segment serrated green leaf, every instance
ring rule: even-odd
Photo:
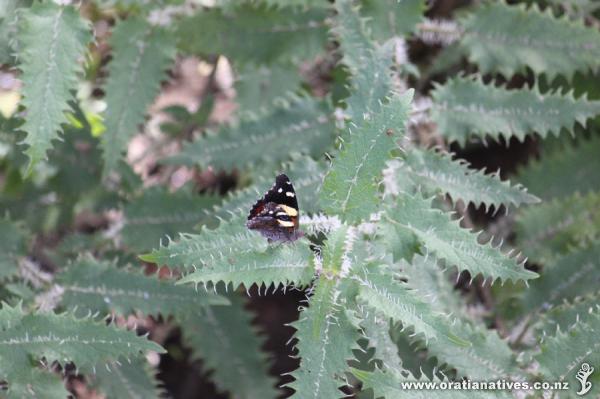
[[[358,348],[357,342],[359,335],[356,329],[350,322],[345,312],[347,305],[347,299],[344,291],[348,289],[343,279],[337,278],[330,279],[322,275],[316,283],[314,293],[309,300],[309,307],[301,312],[298,320],[291,325],[297,330],[295,336],[297,340],[296,347],[300,361],[300,367],[291,373],[296,380],[286,386],[295,390],[294,398],[339,398],[344,396],[339,388],[344,385],[343,376],[348,367],[346,362],[353,358],[352,349]],[[338,256],[337,261],[342,261]]]
[[[151,188],[143,192],[142,196],[129,202],[124,209],[124,226],[121,232],[123,243],[131,252],[139,252],[148,250],[158,244],[160,240],[166,236],[172,237],[181,232],[191,232],[194,226],[207,218],[206,211],[219,202],[216,197],[206,195],[202,196],[196,195],[187,190],[182,189],[173,193],[157,188]]]
[[[32,7],[22,12],[18,30],[20,68],[22,72],[21,78],[23,82],[23,104],[27,110],[25,122],[21,129],[28,134],[23,142],[28,146],[26,153],[30,159],[29,171],[40,161],[46,159],[46,153],[52,146],[52,141],[59,138],[60,125],[68,122],[65,113],[69,108],[68,103],[73,98],[71,91],[76,88],[77,78],[82,69],[79,61],[83,58],[86,47],[92,38],[88,24],[73,6],[60,6],[52,2],[46,3],[35,2]]]
[[[458,220],[451,220],[450,215],[440,210],[431,208],[431,201],[407,194],[402,194],[396,206],[387,208],[384,218],[398,229],[404,230],[412,233],[427,250],[438,258],[444,260],[448,266],[456,266],[459,271],[468,270],[472,278],[481,274],[486,280],[490,279],[492,283],[498,279],[502,281],[510,280],[515,281],[537,278],[537,274],[525,269],[522,264],[502,253],[498,247],[493,247],[492,243],[482,244],[477,243],[477,234],[461,228]]]
[[[320,156],[333,142],[334,123],[331,115],[332,111],[328,102],[305,98],[299,98],[282,104],[263,115],[243,120],[236,127],[225,127],[217,133],[206,136],[186,145],[178,155],[170,158],[165,162],[192,166],[199,165],[205,168],[211,166],[217,169],[230,170],[235,167],[243,167],[261,162],[273,164],[290,159],[292,153],[299,153]]]
[[[73,362],[80,370],[91,371],[97,364],[115,360],[120,356],[131,357],[137,356],[141,351],[151,351],[164,352],[161,346],[136,335],[135,332],[119,329],[114,326],[87,318],[77,319],[67,314],[60,315],[48,313],[25,314],[21,308],[3,304],[0,314],[0,377],[8,382],[10,394],[12,389],[11,382],[15,381],[15,384],[23,383],[23,376],[30,376],[35,365],[30,359],[44,359],[49,364],[57,360],[63,366],[68,362]]]
[[[426,7],[425,0],[386,0],[382,1],[372,0],[361,0],[361,14],[370,19],[369,27],[375,40],[381,42],[394,37],[400,37],[408,35],[414,31],[418,23],[422,21]]]
[[[201,55],[222,54],[237,62],[270,63],[277,61],[302,60],[310,59],[322,51],[326,42],[326,30],[324,21],[326,14],[323,10],[314,9],[304,10],[295,10],[291,8],[271,8],[247,4],[242,4],[230,10],[224,10],[214,7],[208,10],[202,9],[194,15],[183,19],[177,25],[178,47],[186,53]]]
[[[325,178],[320,196],[325,208],[333,214],[338,214],[346,220],[354,222],[366,218],[377,209],[378,203],[373,199],[378,197],[378,188],[381,178],[381,172],[390,156],[391,151],[395,146],[395,140],[402,137],[412,95],[412,91],[400,96],[395,96],[369,119],[362,121],[359,126],[350,130],[349,140],[333,162],[331,169]]]
[[[567,331],[578,323],[587,321],[587,320],[600,312],[600,291],[597,291],[574,298],[572,302],[564,302],[557,306],[555,306],[542,315],[536,329],[544,332],[544,336],[549,335],[554,335],[558,330],[563,331]]]
[[[582,139],[576,146],[568,146],[549,152],[544,151],[539,161],[532,161],[524,168],[520,169],[518,180],[526,186],[533,193],[547,200],[554,198],[565,198],[576,192],[586,194],[592,191],[600,191],[600,156],[600,137],[594,137],[589,140]]]
[[[279,63],[270,66],[249,64],[242,67],[235,85],[236,91],[236,100],[242,113],[249,112],[260,112],[264,109],[273,106],[279,99],[287,97],[288,93],[299,91],[302,80],[298,66],[291,64],[283,64]]]
[[[364,334],[369,342],[369,346],[375,348],[375,358],[382,362],[385,367],[397,367],[402,364],[402,360],[399,355],[398,347],[390,335],[390,331],[391,323],[390,318],[378,316],[375,312],[370,311],[365,307],[359,307],[360,312],[359,316],[361,320],[360,325],[364,330]]]
[[[131,399],[158,399],[164,397],[164,392],[159,386],[159,382],[156,377],[156,372],[145,360],[135,359],[129,362],[121,358],[120,364],[114,363],[107,363],[96,368],[96,373],[92,375],[92,386],[104,394],[108,398]]]
[[[543,138],[550,134],[559,135],[562,129],[572,131],[576,123],[586,126],[586,121],[600,113],[600,101],[588,101],[585,96],[576,99],[572,93],[549,92],[541,94],[538,87],[509,90],[504,87],[485,84],[478,78],[454,78],[442,85],[437,85],[432,94],[433,102],[431,113],[432,120],[437,123],[439,131],[448,141],[456,141],[463,146],[472,136],[484,139],[488,136],[496,140],[502,137],[508,141],[513,136],[522,141],[526,135],[536,132]]]
[[[110,41],[113,52],[113,58],[108,67],[109,77],[105,87],[107,108],[104,118],[104,122],[106,129],[102,136],[102,145],[104,153],[105,166],[104,170],[105,174],[115,169],[121,156],[129,140],[137,131],[138,125],[142,123],[148,107],[154,99],[160,88],[160,82],[166,78],[166,71],[173,59],[176,51],[174,38],[168,30],[152,25],[144,19],[136,17],[130,17],[129,19],[119,22],[113,31]]]
[[[596,243],[586,248],[582,248],[562,256],[558,257],[546,264],[540,273],[540,278],[532,283],[520,299],[524,308],[529,311],[537,310],[562,303],[563,300],[571,300],[578,296],[597,291],[600,283],[600,245]]]
[[[557,75],[566,75],[569,79],[577,71],[586,72],[599,66],[600,54],[600,31],[591,27],[586,27],[582,21],[570,21],[567,16],[554,17],[550,9],[541,12],[536,2],[529,8],[524,4],[510,6],[503,2],[484,2],[460,22],[465,32],[460,43],[468,55],[470,61],[478,66],[484,73],[499,72],[508,78],[518,72],[522,72],[529,68],[536,74],[545,74],[552,79]]]
[[[25,235],[22,229],[16,224],[8,219],[0,219],[0,242],[0,280],[4,279],[15,274],[18,270],[18,257],[26,255],[26,248]]]
[[[595,243],[600,235],[600,215],[597,211],[600,207],[600,193],[591,192],[584,196],[578,194],[525,209],[517,216],[515,229],[517,234],[517,243],[527,256],[538,261],[550,260],[560,254],[568,253],[573,247],[583,247],[590,243]]]
[[[353,5],[352,1],[344,0],[335,3],[337,14],[332,32],[339,42],[343,57],[342,61],[348,68],[352,76],[349,83],[351,94],[345,101],[347,108],[345,112],[357,125],[371,114],[380,111],[381,104],[390,96],[393,87],[391,78],[392,50],[391,45],[376,47],[366,33],[366,22],[360,16],[357,8]]]
[[[416,148],[405,151],[404,166],[395,178],[402,184],[408,179],[417,187],[429,194],[441,193],[448,194],[454,202],[461,200],[466,204],[473,204],[477,207],[485,205],[486,209],[493,206],[497,209],[502,205],[508,206],[512,205],[517,206],[539,202],[538,198],[528,193],[526,188],[520,185],[511,185],[509,181],[501,181],[499,173],[491,174],[485,174],[484,170],[472,170],[464,160],[453,160],[451,154]]]
[[[381,397],[397,399],[436,399],[440,398],[447,399],[451,398],[466,399],[470,399],[474,397],[487,399],[496,398],[513,398],[507,391],[481,390],[473,390],[469,391],[461,389],[433,389],[442,381],[437,378],[431,381],[425,379],[417,380],[405,377],[399,369],[376,370],[375,372],[369,372],[360,370],[352,369],[352,373],[363,383],[363,389],[372,389],[377,397]],[[404,384],[418,382],[422,384],[419,388]],[[461,381],[456,381],[457,386],[461,386]]]
[[[224,298],[204,291],[198,292],[190,287],[176,287],[172,281],[161,280],[156,276],[147,276],[140,270],[118,268],[113,264],[96,260],[90,257],[82,257],[71,264],[63,271],[56,276],[55,283],[59,284],[62,292],[60,302],[62,306],[68,309],[75,309],[82,314],[99,312],[104,315],[113,312],[124,316],[136,311],[153,315],[183,315],[195,313],[200,309],[212,305],[225,305],[229,302]]]
[[[248,230],[244,224],[244,220],[238,217],[233,219],[214,230],[203,228],[202,234],[182,234],[179,240],[148,254],[140,256],[143,260],[172,267],[182,267],[195,270],[181,278],[177,283],[214,284],[219,282],[232,283],[235,288],[242,284],[249,289],[253,283],[269,285],[289,284],[304,285],[309,283],[314,272],[311,259],[311,252],[304,241],[274,246],[267,245],[267,240],[258,233]]]
[[[413,327],[416,334],[422,334],[427,342],[436,340],[445,345],[454,345],[468,347],[471,343],[454,334],[449,327],[450,323],[441,312],[435,310],[420,298],[418,293],[410,289],[392,275],[388,275],[381,273],[366,273],[355,276],[360,284],[358,299],[373,310],[397,322],[402,322],[404,327]]]
[[[184,341],[193,350],[193,358],[202,358],[204,367],[215,370],[212,376],[220,390],[225,390],[230,392],[233,398],[261,399],[275,398],[280,393],[274,388],[275,382],[268,372],[268,361],[266,355],[260,351],[263,343],[251,325],[251,314],[244,309],[244,302],[238,295],[230,295],[231,306],[221,308],[217,311],[209,308],[207,312],[197,313],[183,320],[181,324]]]
[[[546,338],[541,344],[541,352],[535,358],[539,364],[539,369],[544,378],[555,381],[569,381],[569,391],[564,393],[576,398],[574,394],[582,385],[576,381],[576,375],[584,363],[595,368],[600,362],[600,343],[597,338],[600,330],[600,314],[595,313],[584,322],[579,322],[567,332],[558,331],[556,335]],[[588,394],[595,397],[600,391],[600,376],[596,373],[591,373],[588,380],[592,386]]]
[[[14,55],[16,42],[17,26],[19,18],[18,9],[24,6],[23,2],[20,0],[2,0],[0,3],[0,64],[12,64],[14,61]]]

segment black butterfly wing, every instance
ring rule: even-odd
[[[298,204],[294,188],[289,178],[285,174],[281,174],[276,177],[274,185],[267,191],[265,195],[254,204],[248,216],[248,221],[261,213],[265,206],[267,204],[271,202],[292,208],[298,212]]]

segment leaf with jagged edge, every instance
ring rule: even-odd
[[[464,34],[460,43],[468,56],[469,61],[477,65],[483,73],[498,72],[509,78],[517,72],[522,72],[529,68],[536,74],[545,74],[551,79],[558,75],[563,75],[570,79],[576,71],[585,73],[600,66],[600,33],[597,29],[585,26],[582,21],[571,21],[568,16],[554,17],[549,7],[546,11],[540,11],[539,6],[534,2],[530,8],[523,4],[509,6],[504,2],[484,2],[460,21]]]
[[[357,8],[348,0],[334,2],[337,13],[332,31],[333,36],[339,41],[342,54],[341,62],[349,69],[351,76],[349,84],[350,96],[344,100],[347,106],[345,113],[357,124],[370,114],[379,111],[382,103],[391,95],[393,86],[391,76],[392,54],[393,50],[391,44],[377,48],[367,35],[366,21],[362,19]]]
[[[25,232],[21,226],[7,218],[0,218],[0,237],[3,237],[0,241],[0,281],[15,274],[18,272],[18,257],[26,255],[26,236]]]
[[[600,290],[594,292],[575,297],[571,302],[565,301],[559,305],[553,307],[543,314],[535,326],[536,330],[543,331],[543,335],[554,335],[558,329],[562,331],[567,331],[579,322],[585,322],[595,314],[600,313]]]
[[[581,321],[572,326],[567,332],[557,331],[555,335],[545,338],[540,346],[541,352],[534,357],[539,364],[539,370],[545,381],[569,381],[569,391],[564,393],[572,394],[581,387],[575,377],[584,362],[596,369],[600,363],[600,342],[598,338],[600,330],[600,313],[593,313],[585,322]],[[596,372],[590,375],[588,380],[593,386],[587,394],[591,397],[597,397],[600,390],[600,373]]]
[[[246,64],[241,67],[235,84],[236,94],[236,101],[239,105],[239,112],[243,114],[247,112],[260,112],[264,109],[272,106],[276,104],[278,99],[285,99],[289,93],[301,90],[302,77],[297,65],[290,63],[283,64],[278,63],[271,66]]]
[[[388,206],[383,216],[384,220],[399,229],[413,234],[428,252],[445,261],[447,266],[454,266],[460,271],[468,270],[472,279],[481,274],[485,280],[489,279],[491,284],[499,279],[503,282],[509,280],[516,281],[536,278],[537,274],[524,268],[522,263],[502,252],[499,247],[494,247],[491,242],[484,244],[478,243],[477,238],[478,234],[462,228],[459,220],[452,220],[450,214],[431,207],[431,199],[423,199],[419,195],[401,194],[395,206]]]
[[[409,179],[417,187],[428,194],[442,193],[448,194],[455,203],[460,200],[466,204],[473,204],[477,207],[484,205],[487,211],[493,205],[497,211],[501,205],[507,206],[512,205],[517,206],[524,204],[531,204],[539,202],[538,198],[528,193],[526,188],[520,185],[511,185],[509,181],[500,180],[499,172],[486,175],[484,170],[477,170],[471,169],[466,161],[459,159],[452,159],[452,154],[418,148],[412,148],[405,151],[403,166],[395,178],[403,180]]]
[[[47,364],[57,361],[63,366],[69,362],[74,362],[77,368],[85,372],[93,371],[96,365],[111,361],[117,360],[119,356],[134,357],[143,351],[165,352],[161,346],[142,337],[137,336],[133,331],[119,329],[102,321],[98,321],[88,318],[79,319],[69,314],[40,313],[26,314],[20,306],[12,307],[4,303],[0,312],[0,378],[8,382],[9,394],[12,388],[10,382],[30,384],[31,380],[23,382],[23,377],[31,376],[32,370],[36,363],[32,359],[44,359]]]
[[[248,4],[244,4],[225,11],[215,6],[209,10],[200,8],[196,14],[182,19],[177,25],[178,46],[184,53],[204,56],[212,54],[221,54],[237,63],[256,63],[265,64],[288,61],[301,61],[311,59],[324,50],[326,41],[325,10],[314,9],[304,10],[296,10],[289,8],[278,9]]]
[[[184,319],[180,323],[184,344],[192,349],[192,357],[202,359],[204,370],[214,370],[210,377],[221,391],[229,391],[233,398],[264,399],[277,397],[280,392],[275,389],[275,379],[268,374],[269,361],[265,353],[261,351],[264,341],[257,333],[251,324],[252,314],[244,309],[244,300],[234,293],[228,296],[233,305],[216,309],[209,308],[206,312],[199,312]]]
[[[513,136],[522,141],[527,134],[538,133],[542,138],[552,134],[558,136],[563,128],[572,132],[577,122],[585,127],[587,121],[600,113],[600,101],[590,101],[584,96],[575,99],[573,92],[562,94],[557,91],[542,94],[538,87],[509,90],[504,87],[491,84],[484,84],[479,77],[451,79],[442,85],[436,84],[432,94],[433,100],[430,116],[437,124],[439,133],[450,142],[456,141],[463,146],[470,138],[477,137],[484,140],[488,136],[496,140],[502,137],[508,141]]]
[[[298,202],[301,215],[315,213],[319,211],[317,195],[325,173],[325,167],[323,163],[316,161],[310,157],[303,156],[282,166],[281,171],[287,174],[293,184]],[[221,204],[218,205],[206,216],[211,217],[216,217],[227,220],[233,218],[238,215],[246,216],[257,199],[263,196],[265,191],[272,186],[275,176],[262,177],[257,178],[256,182],[250,186],[234,192],[226,197]]]
[[[452,324],[452,332],[470,342],[472,346],[466,347],[446,345],[438,341],[431,341],[421,347],[426,347],[428,357],[437,359],[438,364],[455,369],[459,376],[465,376],[473,380],[487,380],[500,378],[514,380],[525,380],[524,376],[518,367],[512,351],[505,340],[502,340],[494,330],[489,330],[477,320],[472,320],[463,316],[467,311],[466,304],[461,301],[449,278],[448,274],[441,270],[434,257],[416,255],[410,264],[402,260],[400,267],[403,275],[407,280],[406,285],[417,293],[437,311],[446,314],[451,314],[456,317]],[[409,339],[414,343],[418,343],[419,337]]]
[[[25,151],[30,160],[28,168],[30,173],[34,165],[47,157],[46,153],[52,146],[52,141],[59,138],[58,133],[61,129],[61,124],[69,122],[64,112],[70,109],[68,102],[73,99],[72,91],[76,89],[78,76],[82,70],[80,61],[84,56],[87,44],[92,40],[89,23],[81,17],[78,10],[72,6],[60,6],[52,2],[44,3],[35,2],[32,7],[23,11],[20,16],[18,34],[19,40],[18,57],[20,61],[21,79],[23,83],[23,104],[27,110],[25,122],[20,128],[28,134],[23,142],[28,147]]]
[[[118,22],[113,31],[110,39],[110,44],[112,48],[112,59],[108,66],[109,76],[105,86],[107,109],[104,116],[104,124],[106,129],[101,138],[105,164],[104,171],[105,175],[116,168],[122,152],[125,151],[128,141],[137,131],[138,125],[142,123],[147,110],[157,94],[160,88],[161,81],[167,78],[166,71],[174,58],[176,50],[174,37],[171,32],[164,28],[152,25],[142,18],[131,17],[126,20]]]
[[[361,14],[370,19],[369,27],[375,40],[381,42],[393,37],[401,37],[411,33],[415,30],[417,24],[423,20],[426,5],[424,0],[401,0],[403,1],[391,0],[378,1],[376,0],[361,0]]]
[[[165,236],[174,236],[178,233],[191,232],[195,226],[207,218],[206,211],[214,206],[218,201],[218,197],[207,195],[194,195],[191,190],[181,189],[173,194],[162,188],[151,188],[144,191],[142,196],[127,203],[124,208],[124,226],[121,232],[123,243],[129,251],[136,252],[146,251],[153,248]]]
[[[561,254],[569,252],[571,248],[583,247],[591,243],[597,242],[600,232],[600,192],[591,192],[586,195],[582,196],[577,193],[571,196],[545,203],[525,209],[517,215],[515,229],[517,236],[517,244],[527,256],[537,261],[545,261],[550,260]]]
[[[7,399],[37,398],[52,399],[62,399],[70,397],[71,393],[65,388],[65,383],[59,374],[50,371],[45,367],[32,367],[28,365],[27,359],[23,359],[23,364],[19,371],[19,375],[15,376],[9,383],[8,391],[2,391]]]
[[[367,306],[358,306],[357,316],[360,320],[360,325],[363,330],[364,336],[368,339],[369,347],[375,348],[374,358],[380,361],[386,367],[396,367],[402,364],[402,360],[399,354],[398,347],[390,335],[391,321],[389,317],[381,316],[376,313],[371,311]]]
[[[156,376],[157,372],[145,359],[134,359],[130,361],[122,359],[117,363],[108,363],[96,367],[96,373],[87,376],[91,378],[91,386],[104,394],[108,398],[131,399],[156,399],[163,398],[165,393],[163,389],[159,387],[160,383]]]
[[[242,284],[248,289],[254,283],[259,285],[284,284],[305,285],[309,283],[314,272],[312,261],[312,254],[304,239],[294,243],[275,246],[268,245],[267,240],[256,232],[248,230],[244,224],[244,219],[238,217],[220,226],[214,230],[203,228],[201,234],[181,234],[178,240],[147,254],[139,256],[142,260],[171,267],[181,267],[194,270],[178,280],[177,284],[188,283],[202,284],[223,282],[233,284],[235,289]]]
[[[533,160],[525,167],[520,169],[518,173],[518,181],[525,185],[531,192],[544,199],[548,200],[554,198],[565,198],[576,192],[583,194],[593,191],[600,191],[600,156],[600,137],[596,136],[589,140],[581,139],[576,146],[566,146],[548,153],[544,150],[540,160]]]
[[[13,64],[15,59],[14,55],[16,44],[17,25],[20,17],[18,10],[24,6],[25,4],[19,0],[3,0],[0,5],[0,64]]]
[[[347,310],[354,305],[353,296],[355,284],[347,278],[357,264],[352,257],[357,235],[356,227],[341,226],[338,230],[331,233],[321,250],[320,275],[314,283],[313,293],[308,300],[309,308],[302,308],[298,320],[290,325],[297,330],[294,336],[296,353],[300,360],[300,367],[290,374],[296,379],[285,386],[295,390],[295,398],[334,398],[344,396],[338,388],[345,385],[344,373],[347,369],[347,361],[353,358],[352,349],[358,349],[357,341],[361,337]]]
[[[184,315],[193,313],[210,305],[227,305],[228,301],[224,297],[203,291],[198,292],[191,287],[176,287],[173,281],[161,280],[156,275],[150,276],[145,275],[142,269],[136,270],[129,268],[117,268],[114,263],[96,260],[89,256],[84,256],[72,263],[57,275],[54,282],[59,285],[61,290],[60,303],[64,308],[72,310],[77,309],[78,314],[94,313],[107,314],[113,312],[118,314],[125,315],[138,311],[144,314],[157,315]]]
[[[379,369],[374,372],[352,369],[352,373],[363,383],[362,390],[373,389],[376,398],[384,397],[390,399],[454,399],[470,399],[474,397],[487,399],[498,398],[514,398],[508,391],[494,390],[476,390],[448,389],[444,390],[440,389],[426,389],[426,384],[443,382],[439,378],[435,378],[431,381],[425,378],[418,380],[411,377],[405,377],[402,373],[402,369],[398,368],[389,368],[384,371]],[[412,387],[410,390],[403,386],[406,382],[418,382],[423,383],[423,387],[419,389]],[[457,380],[456,384],[460,386],[461,382]]]
[[[597,291],[600,284],[600,244],[597,243],[586,248],[582,248],[554,259],[544,266],[540,273],[540,278],[530,284],[529,289],[525,290],[520,300],[524,309],[528,312],[532,313],[553,305],[558,305],[565,300],[571,300],[578,296]]]
[[[261,162],[271,164],[290,159],[292,153],[298,153],[319,156],[334,143],[334,122],[332,118],[332,108],[328,101],[322,101],[309,98],[294,98],[290,100],[283,101],[276,107],[264,114],[242,120],[237,126],[224,127],[217,133],[212,133],[184,146],[180,153],[164,161],[165,163],[180,164],[191,166],[198,165],[204,168],[211,166],[217,169],[231,169]]]
[[[367,217],[377,210],[378,204],[377,200],[379,184],[382,177],[382,171],[395,145],[395,141],[404,134],[404,125],[406,121],[413,92],[411,91],[401,96],[397,95],[391,98],[389,102],[381,107],[380,111],[373,114],[369,120],[362,121],[359,125],[350,128],[349,142],[344,144],[343,148],[333,161],[331,168],[325,178],[320,195],[321,202],[326,210],[334,214],[338,214],[347,221],[358,221]]]
[[[548,0],[545,2],[556,7],[554,8],[565,13],[574,18],[581,18],[590,14],[591,14],[599,8],[600,8],[600,3],[594,0]]]
[[[450,345],[467,347],[471,344],[462,337],[458,336],[452,331],[450,318],[445,317],[444,313],[432,308],[429,304],[421,299],[418,292],[412,290],[403,283],[391,272],[365,272],[353,276],[360,284],[358,299],[359,303],[364,304],[376,312],[397,322],[402,322],[405,328],[414,328],[416,334],[421,334],[427,343],[435,340],[444,345]]]

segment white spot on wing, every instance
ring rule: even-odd
[[[285,182],[288,183],[286,184],[291,185],[291,182],[289,180]]]
[[[283,189],[281,188],[279,188],[278,191],[278,193],[282,193]]]
[[[294,198],[292,197],[295,197],[295,194],[292,192],[286,192],[286,196]]]

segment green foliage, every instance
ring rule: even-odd
[[[272,8],[247,4],[242,4],[229,10],[215,8],[199,10],[196,14],[181,20],[177,26],[178,46],[183,52],[200,55],[222,54],[238,62],[265,63],[294,60],[300,61],[310,59],[322,51],[326,40],[325,13],[318,9],[303,11],[290,8]]]
[[[386,40],[391,37],[400,37],[412,33],[415,29],[417,24],[422,21],[426,7],[426,2],[422,0],[405,0],[401,1],[391,0],[380,1],[372,0],[363,0],[361,3],[361,11],[363,15],[371,20],[370,27],[374,39],[378,41]]]
[[[227,127],[218,132],[198,139],[186,145],[180,153],[169,160],[170,163],[189,165],[198,165],[204,168],[211,167],[228,170],[237,167],[242,167],[259,162],[263,162],[273,165],[290,158],[290,154],[299,153],[317,156],[333,142],[332,130],[333,124],[330,105],[325,101],[318,101],[306,98],[295,98],[288,101],[282,101],[281,104],[264,115],[248,118],[241,121],[238,126]]]
[[[275,383],[274,379],[267,374],[267,360],[265,354],[260,351],[263,341],[256,333],[251,325],[251,315],[244,308],[244,302],[238,295],[229,295],[232,305],[217,309],[210,308],[205,312],[197,312],[182,321],[181,325],[183,329],[185,343],[192,349],[194,358],[199,358],[203,360],[203,367],[208,370],[214,370],[213,377],[220,390],[229,391],[235,398],[275,398],[278,393],[274,387]]]
[[[571,131],[576,122],[584,126],[589,119],[600,114],[600,101],[589,101],[584,97],[576,99],[572,92],[563,95],[557,91],[542,94],[537,86],[532,89],[509,90],[501,86],[485,84],[479,79],[458,78],[450,80],[443,85],[437,85],[432,95],[434,102],[431,112],[431,117],[438,125],[440,133],[450,141],[457,141],[462,145],[474,136],[483,139],[487,136],[497,140],[501,137],[507,138],[515,137],[522,141],[527,134],[535,132],[544,138],[551,133],[557,135],[564,129]]]
[[[536,207],[528,208],[520,214],[517,220],[516,229],[519,247],[523,249],[526,255],[536,260],[548,260],[559,254],[563,254],[575,247],[584,247],[589,243],[595,243],[600,233],[600,215],[596,211],[600,205],[600,193],[592,192],[584,196],[576,194],[566,198],[553,200]]]
[[[8,219],[0,219],[0,237],[3,237],[0,241],[0,279],[4,279],[15,274],[18,270],[18,263],[19,257],[26,255],[26,238],[23,229]]]
[[[156,276],[145,276],[141,270],[118,269],[114,264],[106,262],[100,262],[90,257],[85,257],[74,262],[58,275],[55,281],[61,293],[60,304],[67,309],[75,309],[82,314],[95,313],[108,314],[112,312],[123,315],[127,315],[134,312],[157,315],[175,315],[180,316],[193,314],[210,305],[225,305],[229,302],[225,298],[205,292],[198,292],[189,287],[177,287],[171,282],[167,280],[161,280]]]
[[[48,365],[55,360],[64,366],[68,362],[73,362],[81,370],[92,370],[96,365],[104,362],[117,360],[119,356],[132,357],[143,351],[152,351],[163,352],[162,348],[155,343],[137,336],[132,332],[86,318],[78,319],[68,314],[38,313],[26,314],[21,307],[14,307],[4,304],[0,312],[0,376],[9,383],[9,394],[15,396],[26,391],[26,387],[38,373],[33,364],[28,361],[28,357],[35,359],[44,358]]]
[[[163,390],[158,387],[158,382],[155,375],[156,371],[149,366],[147,362],[136,359],[129,361],[121,359],[120,363],[105,364],[107,365],[97,367],[95,373],[92,378],[92,386],[98,389],[108,397],[116,398],[133,399],[142,398],[157,399],[164,396]]]
[[[0,6],[0,63],[7,64],[12,63],[17,31],[18,12],[17,11],[22,5],[20,0],[3,0]]]
[[[395,229],[412,234],[425,247],[428,252],[445,261],[448,266],[455,266],[459,271],[468,270],[472,279],[481,274],[485,280],[490,279],[491,283],[499,279],[503,282],[509,280],[515,281],[533,279],[537,274],[525,269],[522,264],[502,253],[489,242],[481,245],[477,241],[477,235],[461,228],[458,220],[452,220],[447,214],[440,210],[431,208],[429,200],[406,194],[400,197],[396,206],[388,207],[384,214],[384,220],[393,225]]]
[[[576,147],[570,146],[552,151],[544,151],[542,158],[531,162],[519,172],[519,181],[531,190],[536,195],[547,200],[554,198],[564,198],[570,196],[573,192],[578,192],[583,195],[593,191],[600,191],[600,176],[597,172],[600,168],[600,158],[598,154],[600,150],[600,137],[594,137],[589,140],[581,140]]]
[[[378,203],[372,199],[377,197],[381,171],[389,158],[395,141],[403,135],[405,123],[412,94],[411,92],[401,96],[395,96],[377,112],[354,128],[350,128],[349,141],[343,147],[325,178],[321,195],[321,202],[329,205],[324,208],[334,214],[339,214],[346,220],[354,222],[364,219],[377,210]]]
[[[76,88],[77,79],[81,69],[79,61],[84,55],[85,49],[91,38],[88,24],[73,6],[59,6],[52,2],[42,3],[35,2],[31,8],[24,10],[19,25],[19,59],[24,83],[22,104],[27,108],[27,114],[24,125],[20,128],[28,134],[23,142],[28,146],[26,153],[30,159],[29,172],[35,164],[47,158],[46,154],[52,145],[52,140],[57,139],[61,124],[68,122],[64,112],[69,110],[68,102],[73,99],[71,91]]]
[[[166,29],[151,25],[143,19],[132,17],[117,24],[112,35],[110,44],[113,49],[113,59],[109,65],[109,78],[105,85],[107,107],[105,122],[106,130],[102,137],[102,143],[105,165],[104,169],[105,173],[114,170],[131,137],[137,132],[138,125],[143,122],[148,107],[154,99],[160,87],[160,83],[165,77],[165,71],[169,66],[175,54],[175,42],[171,33]]]
[[[510,6],[503,2],[485,2],[461,21],[464,32],[461,44],[470,61],[478,66],[484,73],[497,72],[509,77],[528,68],[537,74],[545,74],[551,79],[559,75],[571,78],[575,72],[586,72],[597,69],[600,52],[600,34],[596,29],[585,26],[582,21],[570,21],[567,16],[555,17],[549,8],[542,12],[534,2],[529,8],[524,4]]]
[[[121,232],[124,245],[132,251],[139,252],[151,249],[154,245],[166,236],[174,237],[180,232],[191,232],[196,225],[206,219],[206,210],[215,205],[218,200],[212,196],[199,196],[183,189],[173,193],[160,189],[147,189],[140,198],[132,200],[124,209],[124,226]]]
[[[486,210],[493,205],[497,209],[502,205],[510,205],[519,206],[523,204],[530,204],[540,202],[536,197],[528,193],[526,188],[520,185],[511,185],[509,181],[501,181],[499,173],[487,174],[482,170],[478,171],[471,169],[464,160],[452,160],[452,154],[416,148],[407,150],[403,159],[405,164],[394,177],[399,185],[406,184],[406,179],[427,194],[433,194],[437,193],[448,194],[455,203],[459,200],[466,204],[473,204],[477,207],[485,204]]]

